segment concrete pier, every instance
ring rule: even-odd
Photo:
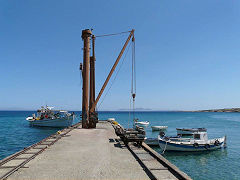
[[[71,179],[153,179],[147,170],[143,167],[144,163],[141,163],[141,159],[137,157],[134,153],[144,156],[146,162],[146,153],[143,148],[139,148],[132,145],[126,146],[123,144],[115,134],[114,130],[110,123],[106,122],[99,122],[96,129],[84,129],[77,127],[67,133],[60,139],[51,146],[47,147],[43,152],[32,159],[21,168],[20,168],[7,177],[12,180],[23,179],[28,180],[37,179],[35,180],[44,179],[56,179],[60,180]],[[36,152],[45,144],[37,146],[33,149],[14,158],[2,166],[7,168],[0,168],[0,177],[7,171],[8,167],[12,167],[17,166],[24,161],[24,157],[32,155],[30,154]],[[177,176],[166,167],[162,166],[162,169],[157,169],[157,179],[179,179]],[[191,179],[183,173],[183,178],[179,178],[182,179]],[[158,162],[154,159],[154,163],[149,164],[152,166]]]

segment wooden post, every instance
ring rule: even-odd
[[[82,38],[84,42],[83,55],[83,84],[82,101],[82,128],[89,128],[89,114],[88,110],[89,92],[89,71],[90,53],[90,39],[92,34],[91,30],[87,29],[82,31]]]

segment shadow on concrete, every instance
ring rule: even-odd
[[[61,137],[70,137],[72,135],[70,135],[66,134],[68,135],[64,135]]]
[[[117,143],[113,145],[115,146],[113,147],[124,149],[122,148],[127,148],[125,146],[119,143]]]
[[[109,143],[114,143],[114,147],[118,148],[125,149],[127,148],[124,143],[119,141],[119,139],[115,139],[111,138],[109,139]]]
[[[115,142],[115,140],[111,138],[109,139],[109,143],[111,143]]]

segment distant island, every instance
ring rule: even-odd
[[[240,112],[240,108],[225,108],[223,109],[218,109],[204,110],[192,111],[195,112]]]
[[[148,108],[135,108],[135,111],[152,111],[152,109]],[[118,109],[118,111],[132,111],[132,109],[125,109],[121,108],[123,109]]]

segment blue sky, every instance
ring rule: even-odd
[[[41,0],[0,0],[0,92],[0,110],[34,110],[46,104],[61,108],[76,110],[81,110],[81,94],[79,64],[82,60],[82,50],[81,29],[93,28],[94,35],[120,32],[135,29],[136,45],[137,87],[136,108],[149,108],[155,110],[188,110],[233,107],[240,107],[240,2],[236,0],[203,0],[199,1],[187,0],[167,0],[135,1],[123,0],[119,1],[107,0],[100,1],[58,0],[45,1]],[[126,34],[114,37],[96,38],[96,87],[98,93],[127,36]],[[131,52],[130,50],[110,91],[99,108],[99,110],[115,110],[129,107],[129,103],[131,76],[130,70],[131,62]]]

